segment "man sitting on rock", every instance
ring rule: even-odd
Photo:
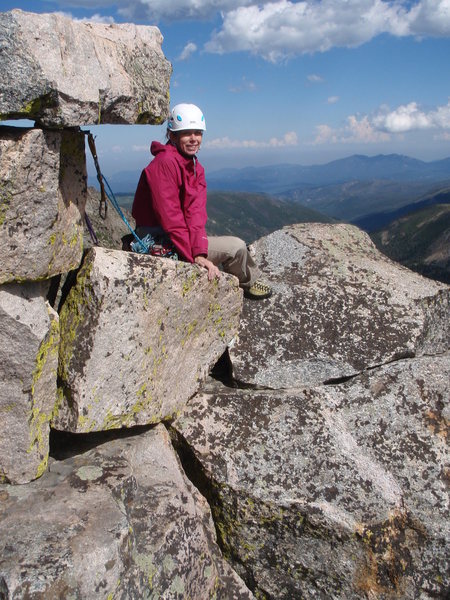
[[[163,243],[165,237],[183,260],[200,265],[207,270],[209,280],[220,277],[219,264],[227,272],[237,277],[246,297],[256,300],[268,298],[272,293],[271,288],[259,279],[259,271],[243,240],[232,236],[207,236],[205,228],[207,219],[206,205],[207,199],[206,183],[204,169],[197,158],[206,126],[202,112],[196,105],[183,103],[175,106],[170,113],[167,130],[167,144],[162,144],[154,140],[151,145],[151,154],[155,157],[142,172],[134,198],[132,213],[136,221],[136,233],[141,239],[149,234],[154,239]]]

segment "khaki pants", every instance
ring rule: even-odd
[[[250,254],[244,241],[237,237],[231,236],[208,236],[208,259],[217,266],[222,265],[225,272],[235,275],[239,280],[240,287],[247,289],[253,285],[260,275],[259,270]]]

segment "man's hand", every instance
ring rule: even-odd
[[[210,261],[206,257],[199,255],[194,258],[194,263],[208,270],[208,279],[211,281],[215,279],[215,278],[219,279],[221,275],[220,270]]]

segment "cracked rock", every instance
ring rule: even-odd
[[[49,472],[37,481],[26,486],[0,486],[0,595],[5,598],[28,598],[51,600],[63,598],[103,599],[156,598],[171,600],[214,598],[221,600],[251,600],[252,595],[223,559],[215,541],[215,535],[208,504],[184,476],[164,426],[160,425],[138,436],[110,441],[72,458],[51,462]]]
[[[86,198],[86,169],[83,133],[71,130],[55,131],[1,126],[0,134],[0,282],[46,279],[78,267],[81,261],[83,249],[83,223]]]
[[[56,429],[77,432],[99,431],[155,423],[173,417],[199,388],[210,370],[237,332],[242,304],[242,292],[235,277],[226,274],[219,280],[209,282],[203,269],[187,263],[115,250],[91,248],[60,313],[61,337],[59,364],[59,376],[64,399],[52,423]]]
[[[403,360],[360,375],[343,384],[284,391],[222,389],[214,393],[198,395],[190,401],[173,426],[187,471],[209,499],[223,551],[256,596],[286,600],[294,598],[355,600],[371,598],[427,599],[447,597],[450,584],[447,565],[450,548],[449,510],[447,486],[449,455],[447,443],[450,366],[450,354]]]
[[[49,285],[45,282],[28,282],[23,284],[13,283],[0,285],[0,409],[2,432],[0,439],[0,482],[26,483],[40,476],[46,470],[48,462],[50,422],[57,403],[57,378],[59,327],[58,315],[44,299]]]
[[[306,223],[287,227],[258,240],[255,245],[256,259],[265,277],[273,286],[273,297],[263,302],[245,302],[238,339],[230,351],[235,378],[241,382],[274,389],[313,385],[354,375],[366,369],[398,359],[446,351],[449,340],[449,287],[416,274],[385,257],[375,248],[368,235],[352,225],[335,225]]]

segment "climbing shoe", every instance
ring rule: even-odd
[[[272,291],[271,287],[261,281],[257,281],[249,288],[244,290],[244,297],[254,300],[260,300],[268,298],[272,295]]]

